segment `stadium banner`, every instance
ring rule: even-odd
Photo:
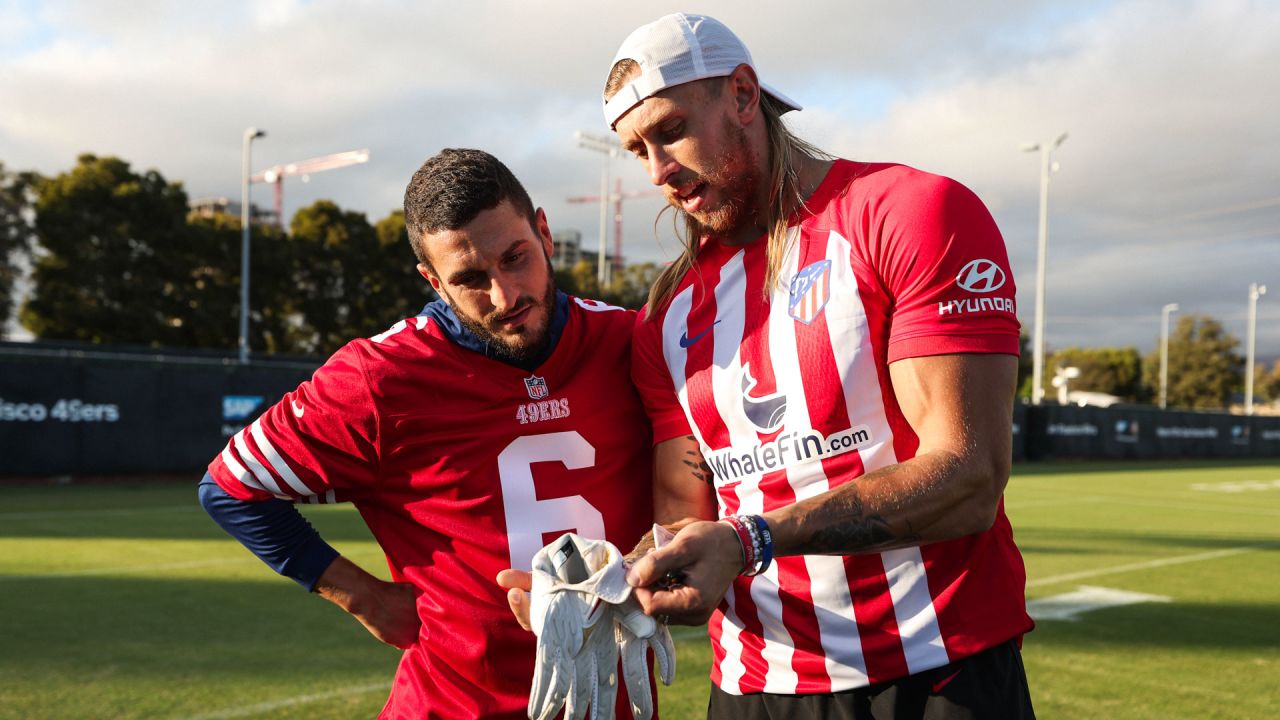
[[[1020,461],[1026,459],[1026,451],[1025,447],[1027,435],[1027,413],[1026,404],[1016,403],[1013,410],[1012,427],[1012,457],[1014,461]]]
[[[1280,417],[1234,415],[1222,413],[1168,411],[1139,407],[1117,407],[1107,408],[1046,405],[1028,408],[1030,437],[1026,439],[1028,460],[1073,458],[1126,459],[1264,457],[1280,457]]]
[[[0,358],[0,477],[193,473],[201,471],[226,443],[229,437],[309,376],[316,367],[299,364],[287,365],[172,362],[133,358],[88,361],[82,358]]]
[[[319,359],[264,360],[241,365],[224,356],[27,350],[26,344],[0,343],[0,477],[96,476],[199,473],[232,436],[314,372]],[[1280,457],[1280,417],[1167,411],[1137,405],[1106,408],[1048,405],[1036,407],[1018,403],[1013,410],[1012,456],[1016,460]]]

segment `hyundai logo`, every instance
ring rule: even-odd
[[[956,277],[956,281],[959,287],[970,292],[979,293],[989,293],[1002,287],[1005,283],[1005,273],[995,262],[985,259],[978,259],[970,262],[963,267]]]

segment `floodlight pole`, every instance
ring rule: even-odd
[[[238,347],[240,364],[247,364],[249,357],[249,297],[250,275],[249,259],[250,253],[250,230],[251,220],[250,203],[251,145],[253,140],[266,135],[265,131],[251,127],[244,131],[242,150],[242,201],[241,205],[242,239],[240,317]]]
[[[1063,132],[1053,142],[1025,143],[1021,149],[1026,152],[1040,152],[1041,158],[1039,224],[1038,243],[1037,278],[1033,348],[1033,372],[1032,405],[1040,405],[1043,399],[1044,320],[1047,232],[1048,193],[1050,174],[1057,169],[1057,164],[1051,161],[1052,152],[1067,139],[1069,133]]]
[[[602,169],[600,199],[599,234],[597,273],[601,292],[603,292],[610,280],[609,264],[606,259],[608,216],[610,193],[609,185],[611,166],[611,160],[619,154],[621,147],[613,138],[596,135],[579,130],[575,132],[579,147],[604,154]]]
[[[1163,306],[1162,311],[1161,349],[1160,360],[1160,382],[1159,407],[1166,410],[1167,402],[1168,349],[1169,325],[1170,314],[1178,311],[1179,307],[1175,302]]]
[[[1245,414],[1253,415],[1254,377],[1255,348],[1256,338],[1256,317],[1258,300],[1266,291],[1266,286],[1251,282],[1249,289],[1249,302],[1246,363],[1245,378]]]

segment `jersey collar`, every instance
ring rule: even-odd
[[[536,369],[550,357],[558,343],[569,316],[569,298],[563,291],[556,290],[550,324],[549,341],[543,353],[527,362],[519,364],[495,355],[491,347],[463,326],[451,307],[441,298],[426,305],[418,316],[431,318],[442,330],[449,340],[463,348],[503,363],[528,371]]]

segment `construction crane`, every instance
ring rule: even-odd
[[[661,192],[654,190],[624,192],[622,188],[622,179],[617,177],[614,193],[603,199],[606,203],[611,200],[614,204],[614,255],[611,267],[611,271],[617,271],[621,269],[623,263],[622,250],[622,238],[623,200],[630,199],[662,196]],[[601,195],[577,196],[565,199],[570,203],[593,203],[602,202]],[[611,278],[607,274],[603,279],[603,284],[607,285]],[[602,257],[599,262],[604,263],[606,259]],[[601,248],[605,247],[602,241]]]
[[[310,174],[368,162],[370,155],[368,148],[327,155],[297,162],[274,166],[252,177],[250,181],[260,183],[269,183],[274,185],[274,207],[277,225],[283,227],[283,178],[290,175],[301,175],[304,182],[308,182]]]

